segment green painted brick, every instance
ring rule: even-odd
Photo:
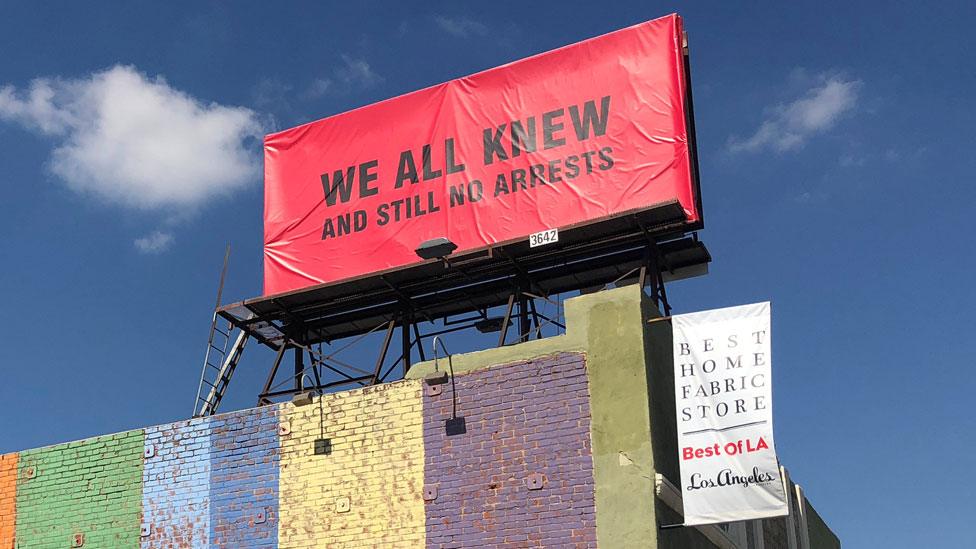
[[[18,464],[17,513],[16,534],[20,549],[69,548],[74,533],[85,533],[85,547],[136,548],[140,546],[140,528],[144,433],[138,430],[22,452]],[[27,479],[26,470],[35,466],[38,474],[32,479]]]

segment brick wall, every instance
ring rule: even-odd
[[[465,418],[466,434],[447,436],[445,422],[453,412],[452,387],[449,383],[439,395],[424,395],[424,440],[427,451],[424,474],[429,493],[426,507],[427,547],[594,547],[596,543],[593,476],[590,443],[590,415],[584,355],[571,353],[456,376],[457,414]]]
[[[143,431],[132,431],[42,449],[23,452],[19,455],[16,495],[16,536],[19,547],[57,548],[70,547],[75,536],[83,536],[84,547],[138,548],[140,544],[140,521],[142,494]]]
[[[8,454],[0,456],[0,549],[11,549],[14,545],[16,518],[16,490],[18,454]]]
[[[326,395],[309,406],[289,407],[281,419],[287,428],[282,435],[280,545],[288,548],[339,547],[423,547],[425,538],[424,508],[422,499],[424,450],[420,381],[407,381]],[[314,449],[315,439],[329,439],[332,453],[316,455]]]
[[[165,549],[175,547],[193,549],[209,547],[210,521],[209,497],[210,485],[210,454],[211,444],[209,420],[200,419],[149,428],[145,430],[142,509],[143,513],[142,549]]]
[[[656,525],[680,522],[680,515],[655,497],[655,473],[676,474],[670,378],[670,337],[661,322],[646,330],[646,298],[636,285],[570,299],[566,303],[567,334],[452,358],[454,375],[447,384],[430,386],[421,378],[435,369],[431,362],[415,364],[404,381],[320,396],[305,406],[284,403],[0,456],[0,549],[59,549],[81,544],[83,548],[221,548],[484,547],[489,548],[566,547],[715,547],[710,538],[690,529],[659,530]],[[784,519],[773,519],[764,530],[766,549],[785,548],[788,537]],[[811,512],[811,529],[823,530],[819,547],[836,548],[840,543]],[[466,432],[449,435],[444,424],[454,413],[455,401]],[[317,439],[329,440],[330,452],[315,453]]]
[[[210,419],[211,440],[210,455],[210,547],[231,549],[277,547],[279,493],[279,406],[269,406],[218,416]]]
[[[166,548],[337,547],[595,547],[594,475],[591,457],[589,400],[585,359],[581,353],[565,353],[456,375],[458,412],[466,418],[467,433],[448,437],[443,423],[451,414],[451,384],[440,386],[441,394],[428,394],[424,381],[416,379],[326,395],[305,406],[284,404],[180,422],[3,456],[0,466],[0,549],[12,549],[15,534],[19,548],[69,548],[84,534],[83,547],[161,549]],[[316,439],[329,439],[332,451],[321,455],[314,452]]]

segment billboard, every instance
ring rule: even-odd
[[[678,201],[689,224],[700,220],[692,164],[681,18],[671,15],[522,60],[280,132],[265,137],[264,295],[272,295],[404,267],[422,261],[414,251],[423,242],[443,236],[458,246],[456,254],[512,242],[543,232],[555,236],[559,229]],[[549,236],[533,242],[546,245]]]
[[[786,495],[774,444],[772,418],[771,341],[770,302],[672,316],[675,388],[679,456],[684,522],[686,526],[747,520],[786,515],[788,511]]]

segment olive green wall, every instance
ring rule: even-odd
[[[804,498],[805,510],[806,511],[808,532],[810,544],[810,549],[840,549],[841,545],[839,538],[834,534],[806,498]]]

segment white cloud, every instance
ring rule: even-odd
[[[480,36],[484,36],[488,34],[488,27],[484,24],[466,17],[448,17],[439,15],[434,17],[435,23],[444,31],[454,36],[464,38],[474,35]]]
[[[316,78],[309,86],[305,93],[305,97],[314,98],[321,97],[334,87],[331,78]]]
[[[380,83],[384,80],[371,66],[368,62],[361,58],[357,58],[345,54],[341,56],[342,63],[334,69],[331,75],[315,78],[302,94],[305,99],[316,99],[330,93],[348,93],[356,89],[365,89]]]
[[[44,79],[34,81],[27,92],[18,97],[14,88],[10,86],[0,87],[0,118],[17,122],[40,133],[51,135],[62,135],[66,127],[75,122],[71,113],[56,107],[53,103],[56,93],[51,81]]]
[[[850,168],[863,167],[867,162],[867,156],[850,153],[846,153],[841,155],[838,162],[841,167]]]
[[[133,244],[138,251],[145,254],[158,254],[163,252],[170,248],[174,241],[174,237],[171,233],[163,232],[157,230],[152,232],[144,237],[134,240]]]
[[[262,108],[271,107],[278,109],[283,108],[290,108],[288,97],[293,90],[292,86],[283,82],[276,78],[263,78],[251,89],[251,94],[255,105]]]
[[[130,66],[119,65],[80,79],[41,78],[33,81],[27,90],[19,91],[11,86],[0,86],[0,120],[17,123],[30,130],[54,138],[56,144],[51,154],[49,170],[76,191],[96,196],[110,202],[142,209],[196,206],[214,197],[228,193],[260,180],[260,165],[256,146],[251,146],[248,140],[261,138],[263,130],[256,114],[248,109],[203,102],[172,87],[161,77],[150,78]],[[173,240],[160,232],[160,238],[137,241],[163,249]]]
[[[354,58],[347,55],[341,55],[343,65],[337,68],[335,72],[336,77],[344,83],[348,85],[356,85],[364,87],[369,87],[381,82],[383,78],[375,72],[367,62],[360,58]]]
[[[801,148],[811,136],[825,131],[834,126],[839,119],[855,107],[862,83],[858,80],[846,80],[837,76],[821,77],[819,83],[805,92],[803,96],[787,104],[777,105],[767,110],[767,116],[758,129],[749,137],[745,139],[733,138],[729,140],[729,150],[733,152],[757,152],[767,148],[779,152],[794,150]]]

